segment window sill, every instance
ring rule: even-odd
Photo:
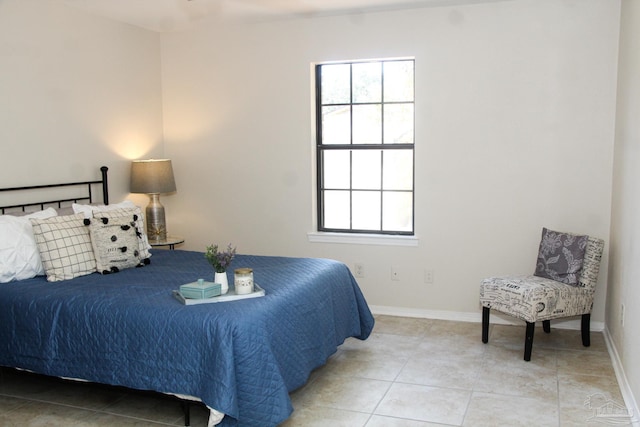
[[[404,246],[413,247],[418,246],[419,242],[418,238],[414,236],[376,235],[377,234],[361,234],[318,232],[308,232],[308,239],[310,243],[328,243],[351,244],[376,245],[397,246]]]

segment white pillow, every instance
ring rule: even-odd
[[[24,216],[0,215],[0,283],[27,279],[44,274],[44,270],[39,252],[34,237],[30,218],[40,219],[44,219],[56,216],[58,212],[53,208],[48,208],[44,210],[36,212]]]
[[[66,280],[96,272],[96,262],[91,241],[88,224],[90,221],[85,219],[81,213],[76,215],[60,216],[47,219],[32,219],[33,232],[47,277],[47,281],[52,282]]]
[[[90,205],[72,204],[72,207],[75,213],[83,213],[86,219],[92,219],[95,217],[100,217],[99,212],[109,212],[112,214],[104,216],[110,217],[123,216],[128,216],[130,209],[134,209],[138,218],[136,222],[138,230],[140,234],[140,248],[141,256],[144,260],[152,256],[150,252],[151,248],[147,236],[141,209],[131,201],[127,200],[116,204],[104,205]]]
[[[73,211],[75,214],[79,213],[83,213],[86,219],[92,219],[94,212],[105,211],[109,211],[118,209],[129,208],[134,208],[138,207],[131,201],[129,200],[125,200],[119,203],[107,205],[93,205],[79,204],[73,203],[72,206]]]

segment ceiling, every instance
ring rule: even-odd
[[[206,18],[229,19],[265,19],[306,16],[330,15],[368,11],[402,9],[420,7],[475,3],[505,0],[62,0],[67,4],[89,12],[157,32],[169,32],[186,30],[192,25]]]

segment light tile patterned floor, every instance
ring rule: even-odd
[[[480,324],[385,316],[377,316],[375,331],[367,341],[348,339],[324,366],[314,371],[306,385],[291,394],[295,412],[281,427],[308,426],[424,427],[433,426],[569,426],[608,425],[599,409],[624,405],[602,334],[593,332],[589,349],[582,346],[579,331],[553,329],[550,335],[536,329],[531,363],[523,362],[524,326],[491,325],[489,344],[482,344]],[[2,369],[0,373],[0,426],[138,426],[183,425],[181,406],[176,400],[160,395],[141,394],[132,390],[59,380]],[[192,405],[192,426],[206,426],[207,411],[201,405]]]

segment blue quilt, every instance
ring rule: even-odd
[[[273,257],[237,255],[231,267],[228,281],[233,282],[233,268],[253,267],[255,282],[267,291],[264,297],[229,302],[186,306],[174,299],[172,290],[201,278],[212,280],[213,271],[201,252],[177,251],[154,251],[151,265],[104,276],[95,274],[61,282],[49,283],[42,277],[0,285],[0,365],[25,369],[52,376],[76,378],[137,389],[196,396],[210,407],[226,414],[222,425],[261,426],[276,425],[290,416],[292,408],[288,393],[304,384],[313,369],[325,363],[327,359],[347,337],[367,338],[372,330],[374,321],[363,295],[347,267],[340,262],[324,259]]]

